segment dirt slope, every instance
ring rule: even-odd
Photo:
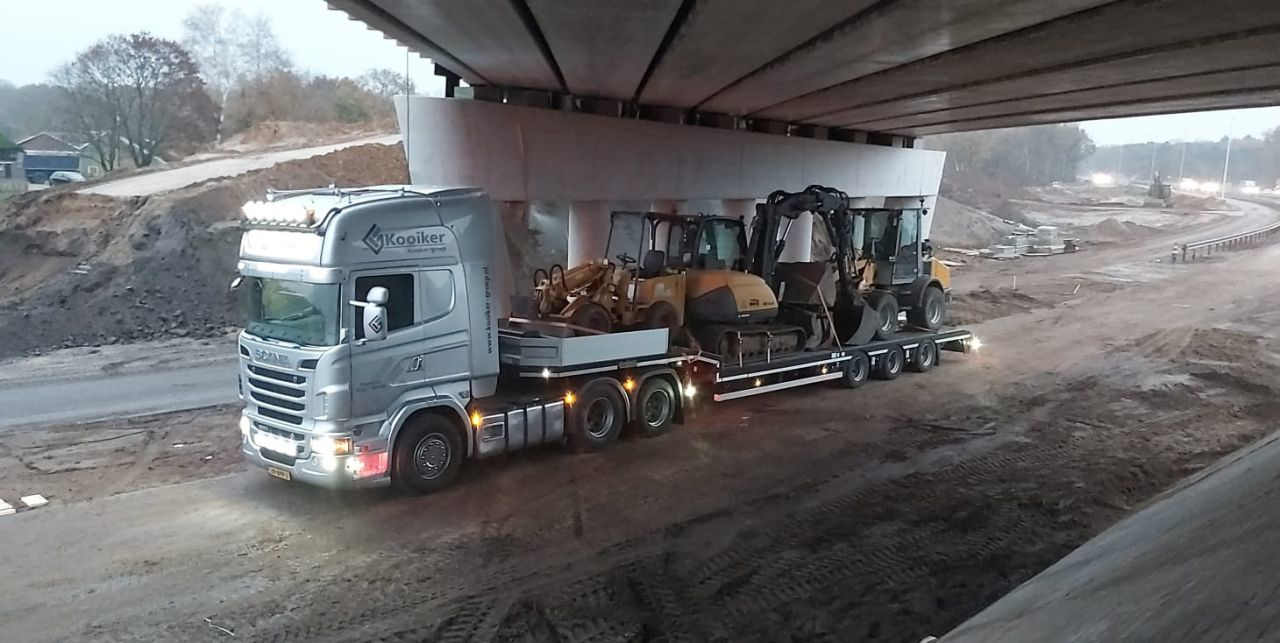
[[[366,145],[304,160],[288,162],[237,177],[211,181],[154,197],[122,199],[52,190],[14,198],[0,207],[0,341],[0,358],[60,346],[89,345],[172,336],[221,334],[238,322],[226,286],[233,274],[240,235],[239,208],[246,201],[263,196],[267,188],[292,189],[330,184],[353,185],[405,182],[407,172],[400,146]]]

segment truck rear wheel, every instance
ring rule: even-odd
[[[887,380],[896,379],[902,372],[904,365],[904,352],[902,348],[898,346],[893,346],[885,353],[880,355],[873,373],[878,379]]]
[[[567,430],[570,449],[578,452],[595,451],[602,449],[617,439],[626,420],[626,407],[621,393],[614,387],[603,381],[598,381],[587,386],[577,397],[576,401],[571,408],[571,423]]]
[[[877,315],[877,326],[874,337],[878,339],[889,339],[898,331],[898,318],[899,308],[897,300],[893,294],[885,292],[874,292],[868,298],[868,303]]]
[[[636,433],[646,437],[659,435],[668,431],[673,423],[677,407],[677,398],[674,388],[665,377],[657,376],[649,379],[642,385],[636,399],[637,413],[632,426]]]
[[[931,340],[925,339],[920,342],[916,348],[912,351],[911,356],[908,360],[907,367],[914,372],[926,372],[935,366],[937,362],[938,349],[936,343]]]
[[[926,288],[918,305],[914,306],[907,314],[911,325],[924,330],[934,331],[942,327],[945,322],[946,314],[946,305],[945,296],[941,288],[934,285]]]
[[[423,493],[430,493],[450,486],[459,474],[465,454],[463,437],[457,425],[443,417],[430,413],[414,416],[402,429],[396,441],[393,462],[392,480],[398,488]]]
[[[867,381],[870,375],[870,360],[866,353],[861,351],[855,351],[851,356],[851,358],[844,363],[843,375],[840,380],[841,384],[847,388],[857,388]]]

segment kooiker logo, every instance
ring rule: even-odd
[[[422,230],[406,233],[384,233],[377,224],[373,224],[362,239],[367,248],[375,254],[380,254],[385,248],[403,248],[410,249],[443,244],[445,240],[444,233]]]

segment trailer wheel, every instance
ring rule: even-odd
[[[666,378],[658,376],[645,381],[636,398],[637,413],[632,425],[637,434],[647,437],[659,435],[668,431],[673,423],[677,407],[677,398],[674,388]]]
[[[891,380],[897,378],[903,370],[905,358],[903,349],[898,346],[893,346],[885,353],[880,355],[873,373],[878,379],[887,380]]]
[[[840,383],[847,388],[857,388],[867,381],[870,375],[870,360],[866,353],[861,351],[855,351],[845,363]]]
[[[868,303],[877,315],[877,327],[875,333],[875,338],[884,340],[892,337],[898,330],[898,318],[899,308],[897,300],[893,294],[877,290],[868,297]]]
[[[938,349],[936,343],[931,340],[926,339],[921,341],[912,353],[907,365],[909,369],[915,372],[925,372],[933,368],[937,364]]]
[[[425,413],[414,417],[402,429],[396,441],[394,453],[392,480],[398,488],[421,493],[430,493],[450,486],[458,475],[465,455],[463,436],[457,425],[443,417],[430,413]]]
[[[578,396],[571,410],[571,422],[567,430],[570,448],[576,452],[596,451],[602,449],[617,439],[626,419],[626,410],[625,403],[620,392],[606,382],[598,381],[587,386]]]
[[[945,296],[941,288],[934,285],[926,288],[918,305],[912,307],[907,314],[911,325],[921,329],[933,331],[941,328],[945,321],[946,313],[946,307]]]

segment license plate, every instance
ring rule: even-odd
[[[291,480],[291,472],[275,467],[267,467],[267,473],[271,476],[287,481]]]

